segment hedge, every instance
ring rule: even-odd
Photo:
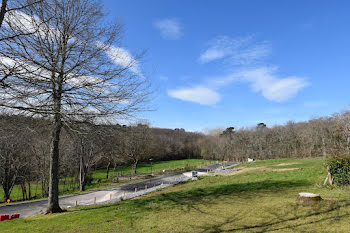
[[[326,164],[327,168],[331,174],[333,181],[335,184],[344,185],[349,185],[350,183],[350,156],[337,156],[327,159]]]

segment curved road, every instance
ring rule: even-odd
[[[110,202],[116,202],[120,200],[120,198],[128,199],[136,197],[152,191],[190,179],[192,173],[190,172],[169,176],[154,178],[139,182],[124,185],[113,188],[104,189],[87,193],[67,196],[59,198],[60,206],[63,208],[68,208],[74,206],[76,204],[81,205],[104,204]],[[0,206],[0,214],[5,214],[20,213],[21,218],[35,215],[44,212],[47,207],[47,201],[45,198],[44,200],[32,201],[21,203]],[[210,175],[206,172],[223,168],[222,164],[217,163],[196,170],[200,175]],[[237,165],[233,163],[226,163],[224,167],[231,167]]]

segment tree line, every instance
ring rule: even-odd
[[[137,168],[139,163],[146,162],[151,158],[155,161],[191,158],[201,158],[214,160],[235,161],[245,161],[249,158],[258,159],[324,157],[340,155],[350,155],[350,111],[344,111],[327,117],[315,118],[305,122],[294,122],[290,121],[284,124],[270,127],[263,123],[259,123],[255,127],[236,129],[232,127],[212,130],[205,134],[201,133],[187,132],[183,129],[173,129],[153,128],[145,123],[140,123],[131,125],[107,124],[95,124],[91,122],[75,122],[63,127],[60,144],[59,177],[66,185],[77,185],[82,192],[91,181],[91,172],[96,169],[106,169],[105,178],[111,178],[111,173],[116,174],[120,165],[128,165],[132,166],[132,175],[137,175]],[[14,185],[19,185],[22,191],[23,199],[29,199],[33,197],[30,191],[33,184],[40,188],[41,197],[48,197],[50,155],[50,130],[52,122],[46,119],[11,115],[0,115],[0,180],[4,193],[4,201],[9,198]]]
[[[330,116],[311,119],[305,122],[296,122],[290,121],[282,125],[278,125],[270,127],[263,123],[259,123],[255,127],[235,129],[234,127],[229,127],[225,130],[217,129],[209,131],[206,137],[200,139],[199,144],[201,151],[201,156],[204,158],[238,161],[245,161],[249,158],[258,159],[288,158],[325,157],[339,155],[350,155],[350,111],[345,111]]]
[[[106,179],[111,178],[111,172],[116,173],[121,165],[132,165],[132,175],[136,175],[138,164],[142,162],[148,162],[151,157],[155,161],[191,158],[198,158],[200,154],[200,149],[196,143],[203,135],[197,133],[187,132],[182,129],[173,129],[151,128],[147,123],[140,123],[128,126],[116,124],[95,124],[87,122],[76,122],[68,126],[63,127],[60,145],[59,174],[60,182],[67,186],[78,184],[79,190],[84,191],[91,180],[91,172],[96,169],[106,169]],[[0,115],[0,180],[4,193],[4,201],[8,200],[15,185],[20,186],[23,200],[30,199],[36,197],[31,192],[33,184],[41,189],[34,193],[47,198],[49,190],[50,142],[50,127],[52,123],[48,120],[14,115]]]

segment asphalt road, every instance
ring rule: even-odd
[[[190,179],[191,172],[187,172],[170,176],[154,178],[139,182],[124,185],[113,188],[110,188],[86,193],[67,196],[58,198],[61,208],[67,208],[77,205],[75,204],[81,205],[104,204],[110,202],[114,202],[118,201],[122,198],[127,199],[142,195],[148,192],[153,191],[158,188],[162,188],[171,185]],[[47,200],[39,200],[37,201],[29,201],[29,202],[0,206],[0,214],[5,214],[20,213],[21,218],[35,215],[44,212],[47,207]],[[207,172],[222,168],[222,164],[214,164],[195,170],[201,173],[198,175],[205,175]],[[224,167],[235,165],[232,163],[226,163]]]

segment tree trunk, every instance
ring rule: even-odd
[[[2,0],[1,8],[0,13],[0,26],[1,28],[4,18],[4,17],[7,11],[6,10],[7,4],[7,0]]]
[[[108,162],[106,175],[106,179],[110,178],[109,177],[109,174],[111,162]]]
[[[85,177],[86,179],[85,173],[83,157],[83,154],[81,154],[80,158],[80,162],[79,177],[79,187],[80,191],[84,191],[85,189]]]
[[[24,179],[20,184],[22,192],[22,200],[27,200],[27,193],[25,181]]]
[[[134,175],[137,175],[137,163],[136,161],[133,165]]]
[[[42,177],[41,185],[42,197],[44,198],[48,196],[48,192],[47,181],[45,177],[45,175],[43,172]]]
[[[302,192],[304,193],[299,193],[298,198],[297,196],[297,201],[309,203],[317,203],[321,201],[322,201],[322,199],[320,195],[311,193],[306,193]]]
[[[31,200],[32,198],[31,188],[31,184],[30,181],[27,181],[28,187],[28,199]]]
[[[327,155],[326,148],[325,137],[322,137],[322,154],[325,159]]]
[[[134,175],[138,174],[137,173],[137,171],[138,159],[134,159],[133,163],[132,168],[134,172]]]
[[[4,199],[5,203],[10,198],[13,186],[14,186],[16,179],[16,175],[13,175],[13,177],[11,177],[10,162],[10,154],[7,154],[5,157],[4,166],[3,164],[2,184],[4,192]]]
[[[9,171],[9,160],[8,155],[6,155],[3,167],[3,172],[2,176],[3,176],[2,180],[2,184],[4,192],[4,202],[6,202],[9,198],[10,200],[9,183],[9,179],[8,175]]]
[[[56,112],[54,118],[52,134],[50,153],[50,172],[49,189],[48,208],[46,213],[52,213],[63,212],[59,205],[59,192],[58,187],[59,180],[58,176],[59,160],[59,147],[60,135],[62,124],[60,113],[60,106],[59,99],[55,99],[55,104],[54,102]]]

